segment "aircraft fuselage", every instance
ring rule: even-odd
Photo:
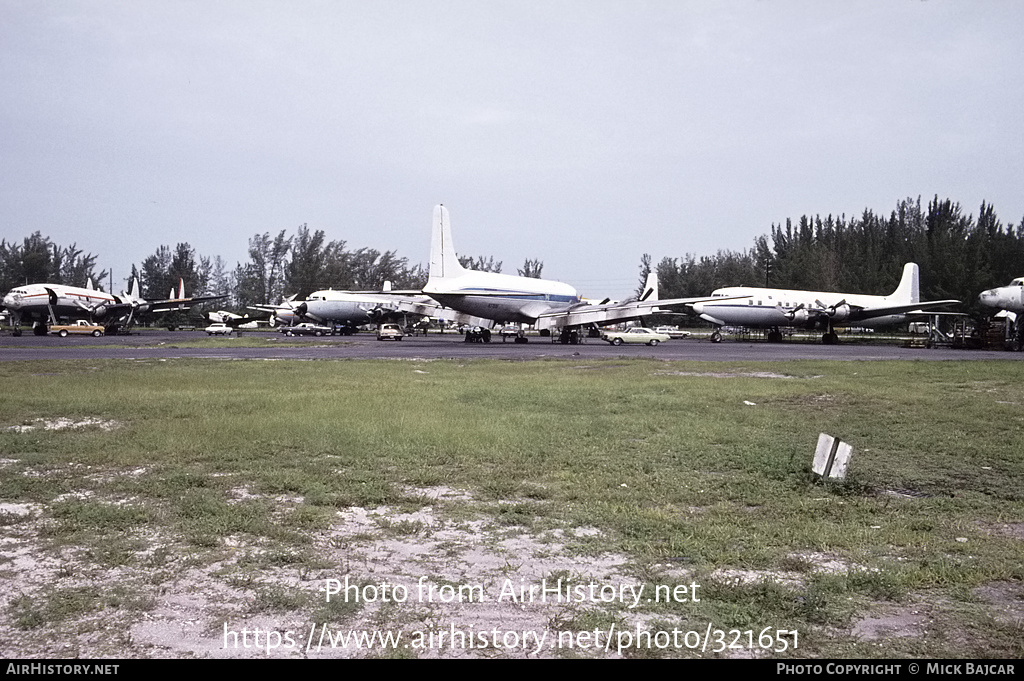
[[[1016,313],[1024,312],[1024,277],[1020,277],[1013,280],[1010,285],[987,290],[980,293],[978,301],[982,305]]]
[[[39,284],[32,284],[13,289],[3,297],[3,306],[10,310],[15,320],[23,319],[44,322],[48,320],[50,307],[56,317],[90,318],[101,319],[107,306],[118,305],[119,301],[113,296],[104,292],[91,289],[61,285]],[[50,291],[54,293],[55,299],[51,301]]]

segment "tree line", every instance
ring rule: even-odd
[[[5,292],[24,284],[46,282],[86,287],[90,279],[99,285],[108,274],[105,270],[96,272],[96,255],[83,253],[75,244],[60,246],[37,231],[19,243],[0,240],[0,292]]]
[[[648,271],[657,270],[662,298],[703,296],[718,288],[737,285],[879,294],[889,293],[898,285],[904,262],[917,262],[921,268],[921,294],[924,299],[957,299],[972,305],[981,290],[1008,283],[1012,278],[1024,275],[1024,221],[1003,226],[991,204],[983,202],[977,216],[965,213],[959,204],[936,196],[924,207],[920,198],[901,200],[887,217],[866,208],[859,217],[807,215],[771,227],[770,234],[757,237],[750,249],[739,251],[721,250],[709,256],[666,257],[656,264],[648,253],[642,257],[639,296]],[[138,267],[133,265],[130,278],[139,280],[143,298],[162,299],[184,279],[188,295],[229,295],[223,306],[238,309],[255,304],[275,304],[285,296],[303,297],[318,289],[380,290],[387,280],[397,289],[419,290],[426,283],[427,270],[392,251],[381,252],[371,248],[349,249],[344,240],[327,240],[324,230],[311,230],[304,223],[292,234],[286,232],[254,234],[248,241],[248,260],[232,268],[219,256],[203,256],[187,243],[161,246]],[[96,255],[83,253],[75,244],[61,247],[37,231],[19,243],[0,240],[0,293],[23,284],[46,282],[84,287],[91,279],[100,289],[109,272],[96,270]],[[500,273],[503,264],[490,256],[460,257],[465,267]],[[522,276],[541,277],[543,262],[529,259],[517,271]]]
[[[665,298],[703,296],[718,288],[739,285],[885,295],[892,292],[899,282],[905,262],[916,262],[920,267],[921,299],[959,299],[972,308],[980,291],[1009,283],[1012,278],[1024,275],[1024,222],[1003,226],[992,205],[983,201],[977,217],[965,213],[959,204],[936,196],[924,207],[919,197],[901,200],[887,217],[866,209],[859,217],[807,215],[772,226],[770,234],[757,237],[752,247],[744,251],[720,251],[712,256],[664,257],[655,267],[649,255],[642,257],[640,287],[653,266],[659,275],[660,296]]]
[[[257,304],[276,304],[288,295],[301,299],[318,289],[381,291],[386,281],[396,289],[419,290],[426,284],[427,272],[420,264],[413,265],[394,251],[381,252],[372,248],[348,249],[345,240],[328,241],[323,230],[311,230],[304,223],[292,234],[286,232],[254,234],[248,241],[248,260],[230,268],[220,256],[209,257],[197,253],[190,244],[162,245],[138,266],[133,265],[127,282],[139,281],[139,288],[134,294],[150,300],[176,297],[180,281],[184,283],[187,296],[229,295],[223,306],[238,309]],[[25,284],[42,282],[85,287],[90,280],[101,290],[108,272],[95,270],[96,255],[83,253],[75,246],[61,247],[37,232],[25,239],[23,244],[0,242],[0,292]],[[460,257],[465,267],[499,273],[503,264],[492,257]],[[541,261],[527,259],[519,273],[523,276],[539,277],[543,266]]]

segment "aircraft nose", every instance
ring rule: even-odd
[[[979,303],[986,306],[995,306],[997,301],[998,295],[996,289],[991,289],[982,292],[978,298]]]

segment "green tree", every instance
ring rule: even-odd
[[[495,261],[493,256],[486,257],[482,256],[459,256],[458,259],[461,265],[468,269],[485,272],[500,273],[502,266],[502,261]]]
[[[543,267],[543,262],[539,260],[526,259],[522,268],[517,270],[519,276],[533,278],[541,278],[541,275]]]

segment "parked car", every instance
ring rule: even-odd
[[[405,334],[404,332],[398,324],[390,323],[382,324],[377,328],[377,340],[394,340],[401,341]]]
[[[654,329],[655,332],[665,334],[674,339],[686,338],[691,335],[689,331],[682,330],[671,326],[662,326]]]
[[[85,320],[77,320],[71,324],[63,325],[51,325],[48,330],[52,334],[56,334],[62,337],[66,337],[70,334],[85,334],[97,337],[104,335],[105,331],[103,326],[93,324]]]
[[[671,338],[666,334],[658,333],[651,329],[642,327],[634,327],[622,332],[609,331],[602,334],[602,339],[616,346],[625,343],[643,343],[651,346],[655,346],[660,342],[668,341]]]
[[[312,335],[316,336],[331,335],[334,330],[330,327],[319,325],[312,323],[301,323],[296,325],[283,327],[279,330],[287,336],[304,335]]]
[[[208,335],[229,335],[235,330],[225,323],[214,323],[204,329]]]

